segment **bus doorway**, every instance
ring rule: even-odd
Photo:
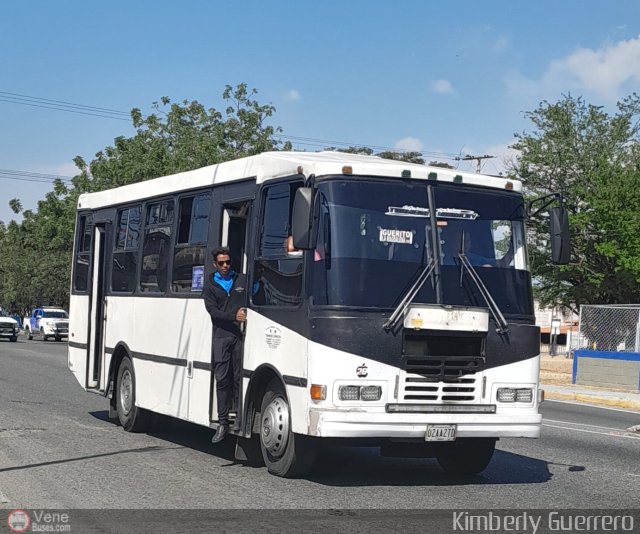
[[[104,263],[106,235],[106,225],[96,224],[94,229],[93,248],[93,263],[91,271],[93,277],[90,281],[89,330],[87,377],[87,389],[103,390],[104,386],[103,373],[104,375],[103,362],[105,316],[104,279]]]
[[[207,256],[209,265],[206,275],[209,281],[214,274],[214,259],[211,253],[220,246],[228,247],[233,263],[231,267],[236,273],[246,275],[250,264],[249,249],[251,226],[251,216],[255,191],[255,181],[229,185],[214,189],[209,247],[210,251]],[[218,420],[218,409],[213,351],[211,357],[209,420],[213,427]],[[247,284],[243,282],[244,295],[246,295],[243,307],[247,307],[249,294]],[[238,404],[242,404],[242,379],[240,379],[240,397]],[[241,406],[234,406],[236,414],[242,413]],[[242,361],[242,355],[239,367],[241,375]],[[242,328],[244,333],[244,324]]]

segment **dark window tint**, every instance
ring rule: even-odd
[[[275,258],[282,257],[286,252],[286,242],[290,226],[290,214],[291,184],[279,184],[267,188],[264,197],[264,206],[261,230],[260,253],[260,258]]]
[[[206,243],[208,234],[208,222],[211,198],[210,193],[207,193],[193,197],[181,198],[180,203],[179,224],[178,229],[177,244],[187,244]]]
[[[44,318],[68,318],[68,314],[64,311],[43,311],[42,316]]]
[[[303,264],[301,251],[287,251],[287,240],[290,234],[292,202],[296,191],[302,184],[298,182],[274,185],[266,189],[263,198],[264,205],[262,215],[261,233],[259,255],[254,273],[253,300],[257,305],[296,306],[302,301],[302,270]]]
[[[141,206],[135,206],[123,209],[118,212],[118,220],[112,264],[112,270],[111,287],[114,292],[133,292],[135,284],[139,243],[140,222]]]
[[[91,252],[91,247],[93,227],[93,219],[92,215],[81,215],[78,221],[77,234],[77,240],[74,279],[74,287],[76,291],[87,291],[88,287],[89,267]]]
[[[173,222],[173,199],[150,204],[147,208],[146,224],[144,232],[144,237],[140,284],[140,291],[154,293],[165,292],[167,288],[168,268],[170,255],[172,226]]]
[[[197,292],[203,289],[203,282],[205,262],[205,246],[208,235],[208,223],[211,197],[209,193],[180,199],[178,229],[176,246],[174,251],[172,281],[172,292]]]

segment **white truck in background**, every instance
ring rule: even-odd
[[[19,326],[18,322],[11,317],[9,315],[7,312],[0,308],[0,338],[4,337],[8,337],[11,342],[16,342],[18,337],[19,331]]]
[[[32,311],[30,316],[24,318],[24,329],[28,339],[32,340],[34,336],[40,336],[42,341],[46,341],[52,336],[56,341],[60,341],[64,337],[68,338],[69,322],[69,317],[66,311],[61,308],[55,307],[38,307]]]

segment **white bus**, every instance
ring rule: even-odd
[[[70,312],[68,366],[83,388],[109,398],[110,415],[128,431],[144,430],[151,411],[215,428],[217,414],[211,350],[212,326],[202,298],[203,282],[214,273],[211,252],[220,245],[229,246],[236,270],[247,274],[248,285],[259,282],[263,290],[248,299],[243,349],[242,402],[236,452],[239,459],[265,463],[272,474],[291,477],[305,473],[313,463],[318,446],[328,442],[380,447],[384,456],[435,457],[447,472],[478,473],[489,464],[498,437],[539,437],[539,329],[535,325],[531,280],[525,244],[526,208],[518,181],[353,154],[271,152],[79,197]],[[566,259],[566,214],[562,208],[552,209],[554,259]],[[291,234],[297,251],[286,247]]]

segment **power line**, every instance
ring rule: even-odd
[[[31,96],[22,94],[0,91],[0,94],[10,98],[16,98],[22,100],[27,99],[29,100],[45,102],[77,108],[109,113],[120,114],[129,117],[131,113],[123,111],[81,104],[57,100]]]
[[[64,182],[70,182],[73,177],[59,175],[26,171],[20,171],[5,169],[0,169],[0,179],[5,179],[29,182],[46,183],[54,183],[58,178]]]
[[[420,150],[412,150],[396,148],[385,146],[365,144],[354,143],[339,141],[331,141],[327,140],[303,137],[279,134],[278,137],[289,140],[295,141],[299,144],[315,146],[341,146],[354,147],[369,148],[382,151],[411,152],[417,152],[424,156],[441,157],[448,159],[456,159],[460,154],[441,152],[432,152]]]
[[[454,158],[458,161],[462,160],[463,161],[476,161],[476,173],[481,173],[482,160],[487,159],[491,159],[495,157],[495,156],[485,154],[480,156],[474,155],[467,155],[463,157]]]
[[[120,116],[105,114],[92,113],[87,111],[83,111],[47,105],[44,103],[40,104],[27,102],[21,102],[15,99],[0,98],[0,101],[28,106],[69,112],[84,115],[94,116],[104,118],[108,118],[125,121],[131,120]]]
[[[130,121],[130,113],[113,109],[87,105],[70,102],[15,93],[0,91],[0,102],[11,103],[15,104],[69,112],[78,114],[126,121]],[[419,152],[422,156],[455,160],[461,156],[456,153],[420,151],[416,151],[385,146],[329,140],[281,134],[275,136],[301,145],[324,148],[335,146],[344,147],[364,147],[379,151],[405,152]]]

